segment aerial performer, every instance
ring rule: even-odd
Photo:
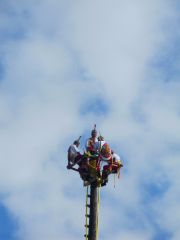
[[[120,158],[118,154],[114,153],[114,152],[110,147],[108,143],[107,143],[102,135],[97,136],[96,124],[91,132],[91,137],[88,138],[85,144],[85,149],[86,147],[85,153],[81,154],[79,149],[80,141],[81,136],[76,140],[70,146],[68,150],[68,163],[67,168],[72,169],[79,172],[80,176],[84,182],[84,186],[90,185],[92,182],[96,181],[98,185],[105,186],[108,181],[108,176],[111,174],[119,174],[121,166],[123,166]],[[76,164],[77,168],[73,168]]]
[[[81,135],[78,139],[73,142],[68,149],[68,166],[66,167],[70,168],[76,164],[82,157],[82,156],[79,149]]]
[[[98,141],[97,134],[96,125],[94,125],[94,128],[91,132],[91,137],[87,139],[85,147],[86,148],[86,152],[88,152],[92,154],[96,153],[95,149],[95,145]]]

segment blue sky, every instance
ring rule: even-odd
[[[83,149],[84,141],[89,135],[94,124],[114,149],[122,158],[124,165],[121,176],[114,189],[112,177],[107,187],[101,190],[100,234],[99,239],[108,240],[112,238],[116,240],[180,240],[179,178],[180,140],[180,80],[180,63],[179,50],[180,36],[179,25],[180,17],[178,11],[180,7],[178,1],[158,0],[147,1],[135,0],[107,0],[91,1],[54,0],[24,1],[15,1],[0,1],[0,197],[0,235],[1,240],[56,240],[60,238],[68,240],[80,240],[84,233],[85,190],[79,176],[75,173],[66,170],[67,147],[82,134],[81,148]]]
[[[1,239],[6,240],[11,239],[15,239],[15,234],[18,227],[17,224],[16,220],[14,219],[13,218],[10,213],[9,213],[7,208],[2,205],[0,207],[0,235]]]

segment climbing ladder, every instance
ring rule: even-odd
[[[85,236],[84,234],[85,240],[98,240],[98,220],[100,201],[100,193],[99,188],[97,185],[97,183],[93,183],[89,186],[91,187],[87,186],[86,193],[86,206],[85,204],[86,209],[85,218],[86,216],[85,225]]]
[[[85,223],[85,236],[84,234],[85,240],[87,240],[89,239],[89,226],[90,210],[90,195],[91,197],[89,190],[89,186],[87,186],[86,193],[86,203],[85,208],[86,206],[85,220],[86,218]]]

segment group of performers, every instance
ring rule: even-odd
[[[120,168],[123,166],[120,158],[118,154],[114,153],[114,151],[110,148],[108,143],[105,141],[104,137],[100,135],[97,138],[96,124],[94,128],[91,132],[91,137],[87,139],[85,146],[86,151],[82,155],[79,149],[80,143],[80,138],[76,140],[70,146],[68,150],[68,163],[67,168],[72,169],[78,171],[80,175],[84,182],[84,186],[90,185],[92,182],[96,181],[98,185],[103,186],[108,182],[108,178],[109,174],[120,174]],[[78,167],[77,169],[73,166],[77,165]]]

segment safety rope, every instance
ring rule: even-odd
[[[119,167],[117,174],[118,178],[120,178],[120,169]]]
[[[116,174],[114,174],[114,188],[115,188],[116,176]]]

